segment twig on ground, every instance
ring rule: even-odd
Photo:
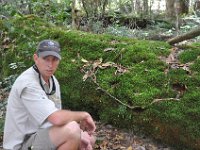
[[[97,90],[101,90],[102,91],[106,94],[112,98],[116,101],[124,106],[128,107],[130,109],[140,109],[138,108],[145,109],[140,106],[131,106],[121,101],[117,98],[112,95],[104,89],[99,86],[98,83],[94,83],[98,86],[97,89]]]
[[[161,101],[180,101],[180,99],[176,98],[167,98],[163,99],[154,99],[151,103],[151,105],[155,103],[157,103]]]

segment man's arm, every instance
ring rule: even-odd
[[[52,123],[53,125],[60,126],[68,123],[72,121],[75,121],[80,122],[84,125],[83,128],[87,130],[87,131],[92,133],[93,132],[94,132],[96,128],[95,125],[95,124],[92,118],[89,113],[81,111],[75,111],[63,110],[59,110],[53,113],[48,117],[48,121]]]

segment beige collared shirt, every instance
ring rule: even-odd
[[[25,135],[30,134],[36,132],[40,128],[44,128],[48,127],[52,125],[51,123],[47,121],[48,116],[61,108],[60,91],[60,87],[58,82],[54,76],[56,91],[54,95],[47,96],[45,92],[42,88],[39,81],[38,74],[35,70],[31,67],[21,74],[16,80],[12,87],[8,100],[5,124],[4,129],[4,134],[3,145],[4,149],[15,150],[19,149],[24,139]],[[45,91],[49,93],[52,89],[52,80],[50,80],[50,86],[49,88],[42,78],[42,83],[47,91]]]

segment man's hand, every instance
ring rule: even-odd
[[[95,137],[93,135],[89,135],[87,132],[81,131],[81,142],[80,149],[83,150],[93,150],[93,147],[95,143]]]
[[[83,119],[80,123],[80,127],[83,131],[87,131],[89,135],[92,135],[96,129],[95,123],[94,122],[91,116],[88,114],[86,118]]]

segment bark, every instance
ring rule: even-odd
[[[104,0],[103,4],[102,13],[101,11],[102,15],[102,19],[104,17],[105,13],[106,6],[108,5],[108,0]]]
[[[175,0],[174,6],[176,18],[175,25],[175,27],[178,34],[179,28],[180,30],[180,26],[181,18],[180,20],[181,11],[182,7],[181,9],[181,0]]]
[[[194,11],[196,11],[200,10],[200,1],[198,0],[196,0],[194,4]]]
[[[134,0],[131,0],[131,13],[133,13],[135,9],[134,4],[135,4]]]
[[[137,14],[141,14],[142,10],[141,9],[141,1],[140,0],[136,0],[135,5],[135,10]]]
[[[175,9],[178,9],[178,13],[179,15],[188,14],[189,10],[189,0],[175,0]]]
[[[146,17],[148,15],[149,9],[148,0],[143,0],[144,14]]]
[[[89,13],[87,9],[87,2],[84,0],[82,0],[82,4],[84,9],[86,13],[87,19],[89,17]]]
[[[76,16],[77,18],[76,13],[76,0],[73,0],[72,3],[72,7],[71,5],[72,11],[72,29],[77,29],[76,22]]]
[[[200,35],[200,27],[198,27],[182,35],[180,35],[176,37],[169,39],[167,42],[172,45],[176,43],[182,42],[182,41],[194,38]]]
[[[184,0],[180,1],[181,8],[180,13],[183,14],[188,14],[189,10],[189,0]]]
[[[123,9],[122,0],[118,0],[118,5],[121,13],[122,11],[123,13]]]
[[[161,3],[160,0],[159,0],[157,4],[157,9],[159,13],[161,7]]]
[[[171,20],[175,20],[176,16],[175,15],[175,11],[174,6],[175,0],[166,0],[166,10],[167,18],[169,18]]]

